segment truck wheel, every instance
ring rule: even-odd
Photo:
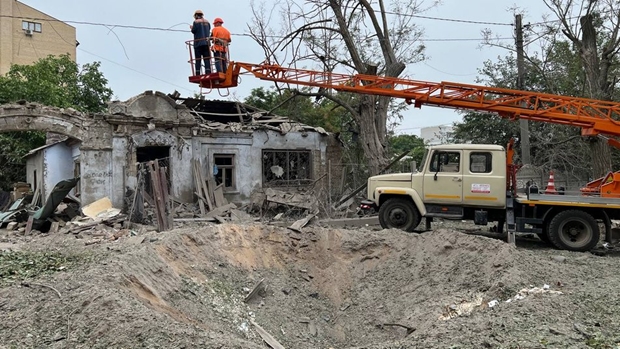
[[[599,241],[600,237],[600,231],[596,220],[589,214],[583,211],[577,210],[567,210],[559,213],[552,219],[549,225],[548,236],[549,240],[556,248],[573,251],[588,251],[595,247]]]
[[[399,229],[410,232],[414,230],[419,224],[421,220],[420,214],[412,202],[403,198],[391,198],[381,205],[379,212],[379,220],[382,227],[386,229],[391,228]]]

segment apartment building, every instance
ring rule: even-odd
[[[421,128],[420,136],[424,140],[426,145],[437,145],[449,143],[452,139],[453,125],[439,125],[437,126],[425,127]]]
[[[4,75],[10,68],[11,64],[30,64],[49,55],[59,55],[68,53],[75,61],[76,55],[76,31],[74,27],[60,21],[19,1],[13,0],[0,0],[0,75]]]

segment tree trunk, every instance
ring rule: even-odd
[[[593,139],[589,145],[592,157],[592,164],[593,178],[599,178],[604,176],[612,170],[611,153],[610,146],[604,141],[600,139]]]
[[[586,82],[586,88],[591,98],[606,100],[610,100],[610,85],[607,83],[608,79],[608,67],[611,62],[605,57],[601,60],[598,53],[597,36],[596,29],[593,22],[593,16],[590,14],[581,17],[580,21],[583,33],[579,52],[583,63]],[[611,151],[607,143],[599,139],[593,139],[590,145],[591,153],[593,177],[598,178],[607,174],[611,169]]]
[[[359,126],[359,139],[368,163],[368,168],[371,176],[377,174],[388,162],[385,144],[386,140],[385,128],[386,120],[381,114],[375,112],[375,107],[377,96],[364,95],[360,97],[361,104],[359,109],[360,113],[357,121]],[[382,127],[379,125],[385,125]]]

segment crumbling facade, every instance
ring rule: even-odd
[[[192,203],[195,199],[195,186],[191,159],[197,160],[204,171],[222,186],[224,195],[229,202],[246,203],[255,190],[268,187],[287,188],[313,185],[326,173],[328,161],[340,161],[341,150],[339,142],[322,129],[296,123],[287,118],[274,116],[240,103],[232,102],[174,98],[159,92],[148,91],[123,102],[112,102],[106,114],[84,114],[74,111],[29,104],[0,106],[0,131],[38,130],[63,134],[79,142],[79,157],[71,160],[78,164],[75,171],[80,173],[79,200],[85,205],[103,197],[109,197],[115,206],[121,207],[127,188],[136,188],[145,178],[136,164],[156,160],[166,167],[170,196],[178,201]],[[36,157],[36,151],[31,156]]]

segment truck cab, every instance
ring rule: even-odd
[[[421,167],[418,172],[380,175],[368,178],[368,198],[379,212],[379,219],[383,228],[394,228],[411,231],[417,227],[423,217],[439,217],[449,219],[471,219],[480,224],[486,224],[488,220],[503,220],[505,215],[506,201],[506,152],[504,147],[495,145],[451,144],[430,147],[427,151]]]

